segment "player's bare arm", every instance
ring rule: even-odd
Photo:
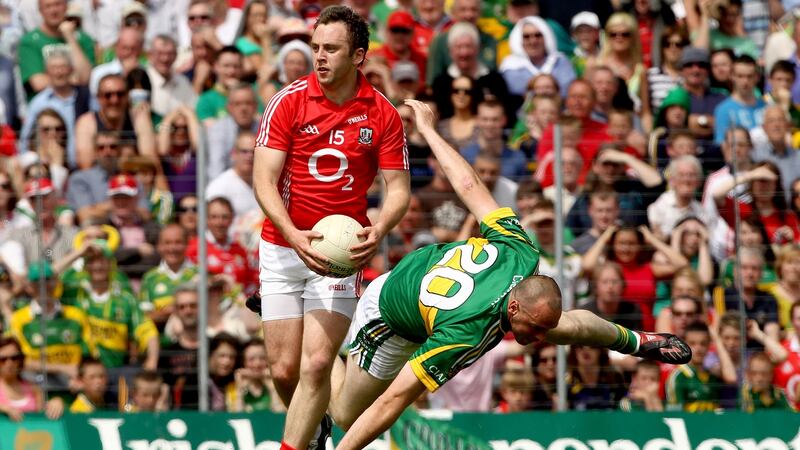
[[[264,147],[256,147],[255,152],[253,172],[254,189],[256,198],[264,213],[281,233],[292,248],[296,251],[308,268],[324,276],[328,273],[327,259],[309,245],[312,239],[322,238],[322,234],[309,230],[298,230],[294,225],[286,209],[277,187],[286,157],[286,152]]]
[[[385,183],[385,194],[377,224],[367,227],[357,234],[366,240],[350,248],[354,253],[350,258],[356,262],[357,267],[362,267],[368,264],[377,251],[381,241],[397,224],[402,218],[407,210],[410,199],[410,173],[405,170],[382,170]]]
[[[396,378],[388,388],[354,423],[336,448],[338,450],[362,449],[393,424],[406,408],[410,405],[424,392],[426,388],[413,372],[410,364],[406,363]]]
[[[414,110],[417,129],[427,142],[457,194],[477,220],[482,220],[489,213],[499,208],[491,194],[465,159],[455,150],[434,130],[434,115],[428,106],[421,102],[414,100],[404,100]]]

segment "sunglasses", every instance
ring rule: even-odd
[[[626,38],[630,38],[631,36],[631,32],[625,31],[627,32],[609,32],[608,35],[611,39],[619,37]]]
[[[141,26],[146,24],[146,20],[142,17],[141,17],[131,16],[133,17],[129,17],[125,18],[124,22],[125,26]]]
[[[37,128],[39,131],[44,133],[57,132],[65,132],[66,128],[62,126],[41,126]]]
[[[12,184],[9,182],[3,182],[5,183],[0,183],[0,189],[6,190],[7,191],[11,191],[12,189]]]
[[[401,34],[412,34],[413,30],[405,28],[400,27],[396,27],[394,28],[390,28],[390,32],[392,33]]]
[[[557,360],[557,357],[553,356],[555,357],[543,357],[539,359],[540,364],[541,363],[554,362]]]
[[[109,91],[102,93],[100,93],[97,95],[107,100],[109,100],[113,97],[122,98],[126,95],[126,91]]]
[[[534,32],[536,33],[526,33],[522,35],[523,39],[529,39],[534,38],[538,39],[543,37],[543,34],[539,32]]]
[[[24,355],[21,353],[17,353],[17,354],[5,356],[0,356],[0,363],[3,363],[7,361],[12,360],[10,361],[20,362],[24,360]]]
[[[188,16],[188,20],[191,21],[200,21],[200,20],[204,21],[211,20],[211,16],[209,15],[191,15],[193,16]]]
[[[706,63],[700,62],[690,62],[682,66],[685,68],[691,68],[696,67],[698,68],[707,69],[708,65]]]
[[[664,48],[681,48],[686,47],[687,43],[683,41],[668,41],[668,42],[664,44]]]
[[[179,206],[177,210],[180,213],[192,212],[195,213],[199,210],[198,209],[196,205],[192,206]]]

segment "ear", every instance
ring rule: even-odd
[[[366,61],[366,50],[361,48],[357,48],[352,56],[354,65],[358,66],[359,67],[363,65]]]
[[[509,298],[508,309],[508,317],[510,318],[514,316],[519,312],[520,308],[519,301],[513,298]]]

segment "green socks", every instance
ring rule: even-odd
[[[617,324],[613,324],[617,329],[618,333],[614,342],[608,348],[615,351],[626,354],[632,354],[639,350],[639,337],[637,333]]]

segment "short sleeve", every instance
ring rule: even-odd
[[[295,89],[300,89],[306,86],[303,81],[301,84],[293,83],[277,93],[271,99],[263,113],[256,140],[256,147],[267,147],[282,151],[288,151],[291,146],[291,138],[294,120],[296,112],[294,97],[291,95]]]
[[[408,153],[402,122],[398,112],[394,107],[387,107],[385,115],[388,116],[385,122],[384,134],[379,152],[379,168],[386,170],[409,170]]]
[[[414,373],[430,392],[434,392],[463,369],[471,365],[495,346],[502,340],[504,334],[499,322],[487,330],[480,329],[475,325],[459,324],[435,330],[415,353],[410,358],[411,367]]]
[[[213,103],[208,93],[204,93],[206,94],[201,95],[198,101],[196,106],[196,110],[197,118],[202,121],[203,120],[213,118],[216,116]]]

